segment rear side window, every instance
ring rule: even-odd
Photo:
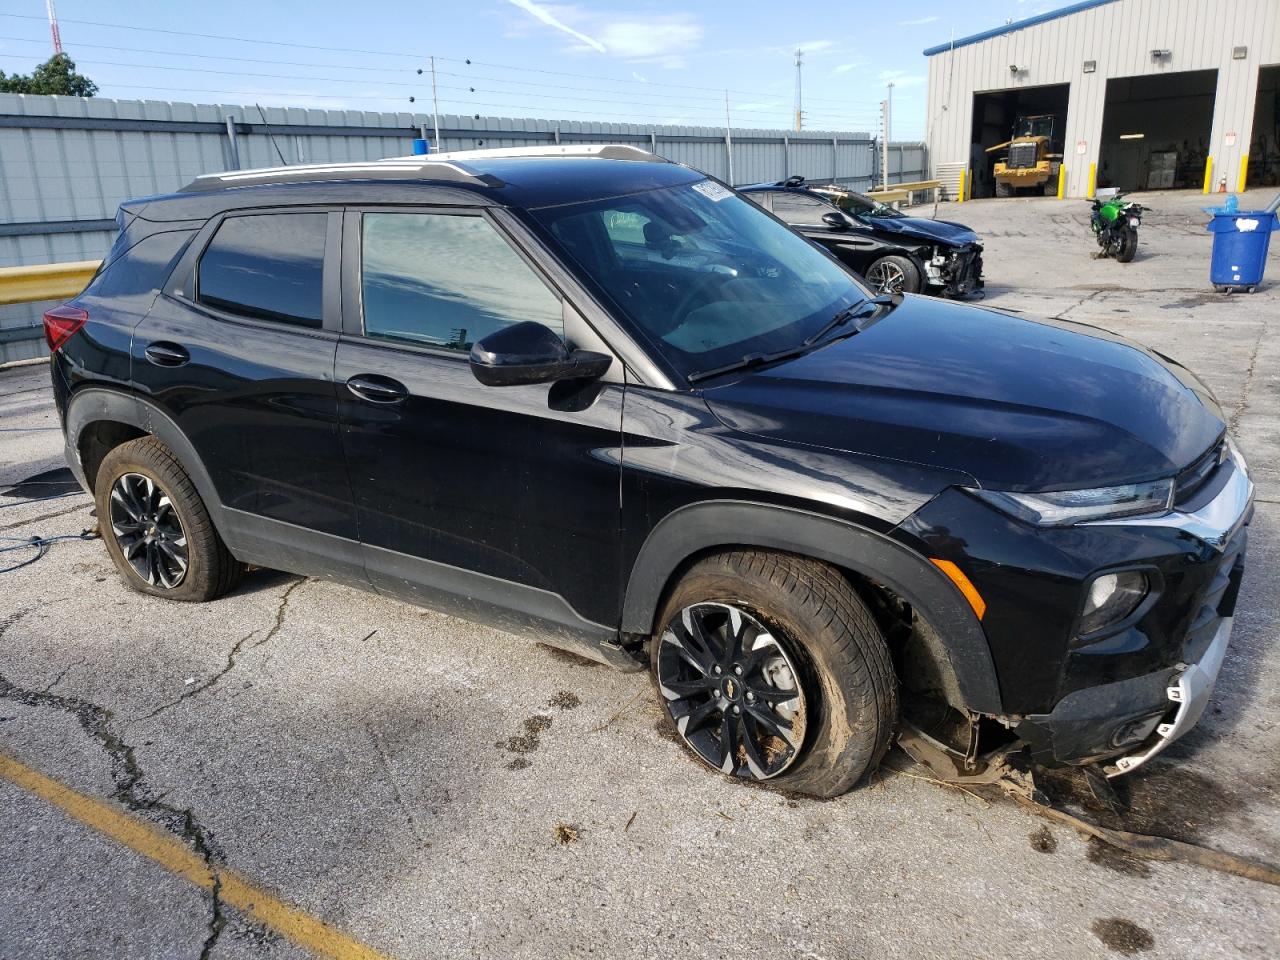
[[[784,193],[780,192],[773,195],[773,212],[786,223],[818,225],[822,223],[822,215],[832,209],[826,202],[796,193]]]
[[[229,217],[221,224],[201,258],[198,269],[197,298],[201,303],[247,317],[313,328],[322,326],[322,281],[327,225],[326,213],[293,213]]]
[[[154,292],[162,288],[173,268],[195,231],[183,230],[158,233],[144,238],[109,262],[94,278],[86,293],[98,297],[123,297]]]

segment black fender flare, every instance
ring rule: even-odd
[[[954,584],[930,561],[887,536],[847,521],[796,508],[745,501],[705,501],[678,508],[662,519],[649,533],[632,567],[623,604],[622,631],[634,635],[651,635],[670,578],[690,557],[709,549],[740,546],[774,549],[816,558],[854,571],[874,582],[883,584],[916,609],[939,635],[965,709],[999,717],[1003,712],[997,677],[987,638],[975,613]]]
[[[127,424],[155,437],[169,447],[191,479],[210,514],[215,526],[224,537],[226,532],[221,501],[211,478],[197,451],[177,424],[156,405],[137,395],[104,387],[84,387],[74,392],[68,403],[65,421],[66,457],[69,465],[86,492],[90,486],[80,459],[81,439],[84,429],[94,422],[109,421]]]

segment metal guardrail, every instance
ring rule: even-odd
[[[941,183],[937,180],[889,184],[887,189],[869,191],[864,195],[885,203],[893,203],[905,200],[910,204],[914,201],[914,193],[919,192],[939,189]]]
[[[76,296],[83,290],[99,267],[101,260],[0,268],[0,305],[4,305],[66,299]]]

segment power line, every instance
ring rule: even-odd
[[[392,56],[421,61],[425,59],[422,54],[399,51],[372,50],[357,48],[338,47],[226,35],[214,34],[84,20],[70,20],[63,18],[62,23],[75,23],[81,25],[204,39],[297,48],[329,52],[351,53],[375,56]],[[723,88],[656,81],[642,81],[527,67],[461,58],[438,57],[436,60],[540,74],[564,76],[594,81],[644,86],[653,86],[708,91],[723,94]],[[731,90],[730,93],[742,96],[778,96],[771,92]],[[44,18],[31,15],[0,13],[2,17],[43,20]],[[810,98],[808,99],[836,103],[845,103],[843,98]]]

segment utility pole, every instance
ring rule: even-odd
[[[893,83],[889,81],[887,99],[881,102],[882,120],[882,126],[881,135],[882,189],[888,189],[889,173],[889,146],[891,139],[891,112]]]
[[[57,22],[54,0],[46,0],[47,14],[50,26],[53,47],[55,56],[60,55],[63,53],[59,30]]]
[[[802,106],[802,49],[798,46],[795,52],[795,67],[796,71],[795,82],[794,113],[794,129],[799,132],[802,128],[803,111]]]
[[[435,152],[440,152],[441,147],[440,142],[439,113],[437,86],[437,77],[435,60],[434,56],[430,56],[430,62],[431,76],[432,82],[433,116],[435,139],[433,145]]]
[[[728,182],[730,186],[734,186],[734,176],[733,153],[731,135],[731,122],[730,117],[729,94],[727,88],[725,91],[725,114],[726,118],[725,135],[725,139],[727,154],[728,176]]]

